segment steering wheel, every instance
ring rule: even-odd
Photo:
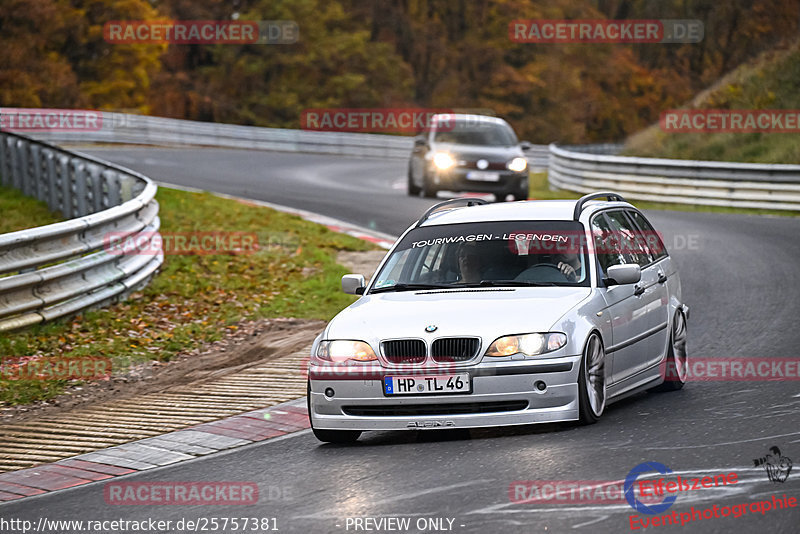
[[[542,282],[563,282],[566,278],[567,282],[569,279],[556,264],[546,263],[539,263],[526,269],[515,278],[516,280],[529,281],[533,282],[537,281]],[[555,280],[554,277],[546,275],[542,276],[531,276],[536,273],[536,269],[552,269],[558,272],[559,277]]]
[[[560,273],[562,272],[558,266],[559,265],[548,263],[541,263],[532,266],[525,270],[527,271],[532,270],[538,268],[551,268],[556,270]]]

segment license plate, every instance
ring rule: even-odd
[[[384,377],[384,394],[388,396],[399,395],[440,394],[455,393],[471,393],[471,387],[470,377],[467,372],[453,375],[405,376],[388,376]]]
[[[472,171],[468,171],[465,177],[469,180],[495,182],[499,181],[500,177],[498,172]]]

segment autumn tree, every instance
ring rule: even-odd
[[[198,4],[174,0],[165,2],[174,18],[229,20],[235,16],[242,20],[292,20],[299,25],[299,41],[293,44],[213,45],[178,45],[171,47],[165,59],[165,69],[153,91],[155,108],[165,114],[232,123],[282,127],[298,127],[302,110],[315,107],[371,107],[405,105],[413,102],[410,81],[413,73],[388,44],[372,41],[365,23],[344,10],[340,2],[324,0],[262,0],[238,4],[204,3],[205,10]]]
[[[110,20],[131,19],[138,20],[154,18],[158,13],[144,0],[4,0],[0,17],[0,105],[9,106],[120,109],[147,111],[147,90],[152,76],[160,67],[159,56],[164,47],[157,45],[116,45],[103,41],[103,25]]]

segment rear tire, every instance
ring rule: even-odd
[[[422,189],[414,184],[412,172],[411,165],[409,165],[407,177],[407,191],[409,196],[418,196]]]
[[[527,190],[525,191],[520,191],[513,194],[514,200],[517,201],[527,200],[528,198],[528,192]]]
[[[578,377],[579,395],[579,405],[580,423],[584,425],[593,424],[599,420],[605,408],[606,396],[605,363],[605,354],[602,343],[598,334],[594,331],[589,337],[584,348]]]
[[[307,384],[307,407],[310,425],[313,433],[318,440],[323,442],[344,444],[347,443],[352,443],[358,440],[362,432],[361,431],[339,430],[331,430],[315,429],[313,422],[311,404],[310,400],[311,396],[310,381]]]
[[[660,392],[671,391],[676,391],[682,389],[686,382],[688,377],[688,358],[686,345],[687,329],[685,317],[681,311],[677,311],[675,316],[666,357],[665,365],[662,369],[663,383],[653,388],[652,391]]]

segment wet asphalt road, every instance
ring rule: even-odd
[[[645,461],[656,461],[689,478],[736,471],[739,483],[712,490],[682,492],[670,510],[680,513],[699,508],[730,506],[785,495],[800,499],[800,469],[792,470],[784,483],[769,481],[764,469],[754,467],[753,459],[766,455],[772,445],[800,464],[800,381],[778,380],[770,382],[695,381],[676,393],[643,393],[610,406],[599,423],[589,427],[558,424],[472,431],[400,432],[367,432],[355,446],[322,445],[307,431],[220,454],[119,479],[137,481],[237,480],[258,482],[262,497],[258,505],[229,507],[143,506],[110,506],[103,499],[103,482],[0,506],[0,518],[174,520],[204,517],[275,517],[282,532],[358,532],[352,518],[410,518],[410,529],[397,532],[630,532],[631,507],[626,502],[600,503],[515,504],[515,481],[622,481],[633,467]],[[680,267],[685,301],[691,306],[689,342],[690,358],[798,358],[800,219],[653,211],[647,213]],[[405,161],[210,149],[115,148],[86,151],[140,171],[160,181],[258,199],[312,211],[397,235],[433,201],[405,196]],[[683,526],[652,527],[649,531],[712,532],[800,532],[800,506],[788,509],[693,521]]]

